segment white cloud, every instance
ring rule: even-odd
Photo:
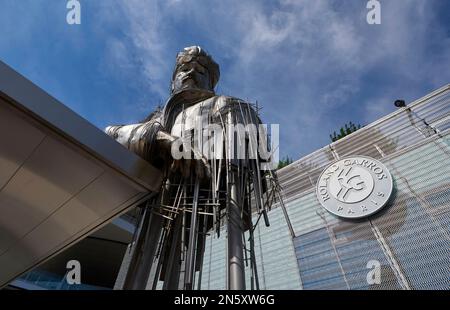
[[[365,112],[364,119],[360,120],[364,124],[366,124],[382,117],[394,111],[393,100],[394,96],[383,96],[372,100],[365,103]]]
[[[46,0],[17,2],[11,0],[4,3],[0,12],[0,27],[3,43],[0,47],[1,55],[13,55],[30,76],[46,82],[39,74],[52,78],[34,59],[15,55],[30,50],[30,42],[46,38],[46,31],[56,32],[60,42],[44,42],[44,48],[55,49],[67,44],[78,56],[92,52],[85,32],[91,34],[106,46],[98,71],[115,78],[114,82],[127,83],[126,91],[135,90],[134,99],[117,98],[116,107],[100,116],[112,121],[119,110],[120,121],[136,121],[168,97],[170,79],[176,52],[187,45],[200,44],[210,52],[221,65],[221,80],[218,87],[218,92],[260,102],[263,107],[262,116],[267,123],[280,123],[281,143],[281,155],[289,154],[294,157],[308,153],[329,142],[328,134],[348,121],[365,124],[390,111],[393,99],[401,98],[411,101],[450,81],[450,38],[443,22],[438,20],[437,0],[382,0],[382,25],[369,26],[366,22],[366,0],[307,0],[251,1],[229,0],[218,1],[202,0],[131,0],[87,1],[83,6],[84,21],[78,32],[65,26],[65,4],[43,5]],[[73,92],[57,87],[63,82],[47,80],[47,90],[57,93],[82,93],[81,89]],[[91,111],[86,103],[71,99],[67,103],[72,106],[80,105],[85,114]],[[89,72],[92,68],[79,68]],[[75,89],[80,86],[70,85]]]
[[[175,55],[169,53],[186,30],[198,33],[199,41],[207,37],[208,46],[203,46],[216,57],[225,61],[226,66],[222,66],[222,75],[219,90],[227,94],[258,101],[264,106],[263,115],[266,121],[281,124],[280,130],[285,146],[281,145],[281,152],[295,157],[299,154],[305,154],[327,143],[329,132],[339,127],[344,119],[360,123],[371,121],[390,110],[384,103],[390,101],[401,92],[408,91],[409,96],[420,96],[426,87],[408,90],[408,82],[420,87],[425,80],[437,88],[450,73],[444,73],[443,78],[435,77],[440,68],[450,64],[450,60],[446,53],[435,55],[438,63],[429,55],[429,44],[430,34],[445,37],[445,32],[439,33],[438,25],[434,24],[433,2],[416,0],[404,1],[382,1],[382,25],[369,27],[365,18],[367,12],[364,1],[286,0],[270,3],[263,1],[174,1],[164,2],[128,0],[117,2],[129,25],[128,36],[133,44],[134,52],[126,57],[138,57],[150,88],[163,98],[168,94],[168,85]],[[373,79],[383,87],[366,96],[366,90],[370,85],[371,75],[379,75]],[[118,61],[123,63],[123,48],[118,45]],[[449,42],[448,38],[438,44],[448,51]],[[383,83],[383,75],[392,80],[392,84]]]

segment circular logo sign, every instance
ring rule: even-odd
[[[340,217],[356,219],[368,216],[380,210],[387,202],[392,194],[393,186],[392,178],[386,167],[380,162],[374,159],[362,155],[343,159],[336,162],[326,168],[319,177],[316,187],[316,191],[317,197],[324,208],[330,212]]]

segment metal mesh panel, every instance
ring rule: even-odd
[[[226,234],[225,229],[221,229],[221,237],[217,238],[216,234],[212,234],[207,237],[203,263],[203,267],[201,285],[201,290],[222,290],[226,289],[226,244],[227,240],[225,236]]]
[[[255,239],[256,257],[259,276],[260,288],[269,290],[300,289],[301,285],[298,267],[294,247],[292,242],[292,238],[287,227],[281,208],[278,208],[270,213],[270,226],[268,227],[262,224],[257,226],[255,233]],[[247,267],[246,272],[247,278],[250,274],[250,271]],[[247,288],[250,288],[250,282],[248,277]]]
[[[410,105],[410,109],[400,110],[342,139],[307,156],[282,169],[278,173],[289,218],[296,236],[293,240],[288,232],[281,210],[275,207],[269,214],[272,225],[268,228],[260,226],[256,231],[255,242],[259,277],[262,289],[289,289],[293,288],[314,289],[450,289],[450,86],[447,86]],[[339,158],[350,155],[366,155],[380,160],[387,166],[394,180],[394,193],[389,203],[378,213],[368,218],[357,221],[342,220],[325,211],[315,196],[315,185],[319,175],[326,166]],[[204,288],[224,288],[226,279],[224,271],[225,238],[219,241],[213,240],[211,250],[205,256],[205,263],[210,265],[210,273],[202,276],[209,281]],[[378,261],[380,269],[380,283],[369,283],[368,275],[372,269],[368,263]]]
[[[302,159],[303,160],[287,167],[282,170],[283,172],[278,174],[279,180],[283,188],[283,194],[286,199],[285,203],[290,200],[292,195],[298,194],[310,190],[315,184],[323,168],[330,163],[335,160],[335,159],[330,149],[324,148]]]
[[[322,228],[297,237],[294,240],[303,285],[305,289],[396,289],[400,288],[398,282],[387,261],[379,244],[367,223],[354,224],[340,223],[332,227]],[[367,263],[373,260],[377,260],[381,265],[381,278],[384,280],[378,285],[369,285],[366,279],[368,271]]]
[[[432,139],[427,143],[409,152],[394,157],[387,162],[387,166],[395,176],[397,183],[397,192],[391,206],[380,216],[374,219],[374,223],[378,226],[400,267],[410,288],[415,289],[450,289],[450,243],[448,219],[450,208],[450,148],[447,134],[445,138]]]
[[[345,278],[347,286],[351,289],[400,289],[399,281],[392,270],[378,241],[374,236],[369,223],[362,223],[358,225],[341,225],[345,227],[336,227],[333,236],[337,254],[336,259],[339,260],[345,273]],[[367,281],[367,275],[370,269],[366,265],[371,261],[378,261],[380,264],[380,278],[381,282],[378,284],[370,285]]]
[[[304,289],[339,289],[346,286],[341,267],[336,259],[336,254],[333,248],[327,229],[323,228],[305,234],[300,236],[295,239],[295,245],[301,277]]]
[[[297,199],[286,204],[288,214],[294,230],[297,236],[310,231],[324,227],[324,225],[331,225],[339,221],[329,213],[324,211],[317,200],[314,192],[310,192],[302,197],[297,198]]]
[[[302,195],[287,204],[289,215],[297,236],[294,241],[303,287],[309,289],[450,289],[450,240],[449,236],[450,210],[450,132],[441,137],[437,136],[428,139],[414,149],[382,159],[392,173],[396,188],[393,199],[382,211],[371,218],[357,222],[340,220],[322,211],[313,191]],[[369,271],[366,264],[373,259],[381,264],[381,284],[369,285],[366,278]]]
[[[300,278],[294,249],[289,231],[285,224],[285,221],[281,209],[279,208],[271,212],[270,222],[272,226],[266,227],[262,224],[257,227],[254,233],[256,262],[259,278],[260,289],[287,289],[292,290],[301,288]],[[207,237],[201,285],[201,289],[226,289],[226,264],[225,260],[226,252],[226,232],[222,231],[220,239],[213,235]],[[251,288],[250,279],[251,273],[249,259],[245,269],[247,290]],[[246,240],[248,240],[248,231],[245,235]]]
[[[411,104],[409,109],[400,110],[389,115],[375,123],[371,124],[344,138],[304,157],[290,165],[278,171],[278,176],[283,188],[286,199],[291,200],[291,196],[313,189],[322,169],[337,158],[353,155],[365,155],[377,159],[393,154],[412,146],[437,132],[441,133],[450,127],[450,86],[447,86]]]
[[[450,135],[448,130],[450,121],[450,93],[447,88],[411,105],[411,111],[400,111],[298,161],[279,172],[281,182],[287,202],[288,213],[297,236],[294,242],[304,289],[450,289]],[[357,154],[377,158],[385,163],[393,175],[396,191],[389,205],[381,212],[368,220],[349,222],[341,220],[324,211],[315,197],[314,187],[320,170],[333,161],[333,155],[340,158]],[[366,278],[368,271],[367,264],[372,259],[381,263],[381,284],[369,285]]]

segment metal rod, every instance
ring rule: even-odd
[[[228,208],[228,273],[229,277],[228,282],[228,288],[231,290],[245,290],[245,273],[243,255],[243,247],[242,236],[243,232],[240,206],[237,204],[240,200],[238,189],[239,187],[237,183],[238,177],[235,173],[231,172],[232,182],[230,185],[230,196]]]
[[[198,205],[199,183],[199,179],[196,179],[195,184],[194,192],[193,211],[192,209],[189,237],[188,251],[187,258],[186,267],[185,290],[192,290],[195,270],[196,247],[197,235],[196,230],[197,232],[197,213]]]
[[[295,232],[291,223],[289,216],[287,212],[287,210],[284,204],[284,202],[279,192],[277,192],[280,204],[281,207],[287,224],[292,238],[294,238],[296,237]]]
[[[185,246],[186,226],[186,214],[184,208],[182,214],[182,223],[181,242],[181,260],[184,261],[185,259]],[[183,187],[183,200],[186,205],[186,199],[187,189],[186,182],[184,182]]]

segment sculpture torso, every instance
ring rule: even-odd
[[[245,289],[243,232],[248,231],[252,241],[253,230],[252,216],[256,211],[268,225],[267,213],[274,199],[277,187],[272,185],[273,176],[262,167],[260,142],[265,140],[265,132],[260,132],[258,126],[261,122],[253,106],[235,97],[215,95],[214,89],[219,77],[218,65],[199,47],[189,47],[177,56],[177,64],[172,79],[172,93],[163,110],[155,112],[142,123],[120,126],[111,126],[106,129],[107,133],[130,150],[152,163],[157,159],[163,159],[160,167],[167,172],[165,181],[158,196],[153,197],[146,205],[141,221],[143,229],[139,235],[124,287],[141,288],[146,287],[154,256],[158,253],[157,267],[153,283],[154,288],[158,280],[163,280],[166,289],[182,288],[193,289],[195,272],[200,270],[207,234],[212,230],[219,236],[225,220],[227,227],[229,289]],[[249,246],[252,270],[256,270],[255,252],[251,241]],[[195,153],[196,146],[200,152],[200,160],[193,161],[183,155]],[[210,174],[199,173],[199,162],[204,163]],[[170,140],[170,154],[165,153],[167,144],[160,142]],[[174,157],[174,151],[181,149],[183,157]],[[162,252],[155,252],[160,239]],[[182,279],[180,275],[183,267],[185,271]],[[186,145],[191,146],[190,150],[186,151]],[[259,282],[255,278],[256,288]]]
[[[206,141],[212,138],[211,132],[214,128],[218,129],[214,133],[217,139],[218,133],[225,141],[226,129],[227,125],[232,125],[241,124],[245,127],[249,124],[259,125],[260,121],[256,112],[251,105],[237,98],[221,95],[217,95],[183,109],[177,115],[171,130],[171,135],[178,138],[184,137],[191,140],[195,145],[200,147],[204,157],[210,160],[210,154],[208,152],[208,146],[205,145]],[[223,153],[222,145],[215,144],[216,159],[223,158],[237,158],[237,149],[233,155]]]

